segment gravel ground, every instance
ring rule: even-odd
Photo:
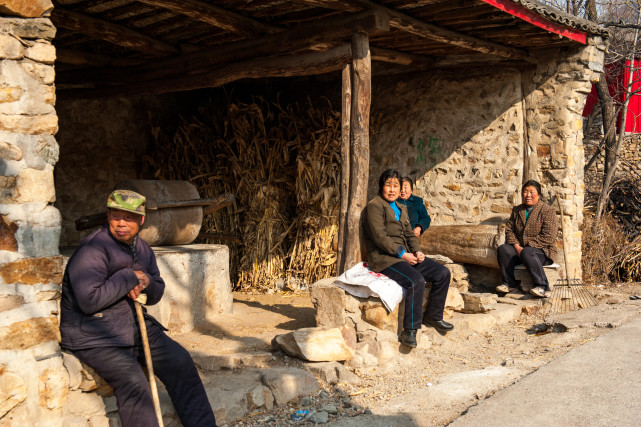
[[[325,424],[335,426],[426,426],[445,425],[455,419],[471,405],[505,387],[571,349],[591,340],[608,331],[607,327],[583,327],[564,332],[542,329],[543,318],[534,316],[522,316],[519,320],[496,328],[485,334],[474,334],[457,340],[445,339],[428,349],[415,349],[381,366],[354,369],[360,381],[347,384],[325,385],[317,394],[295,400],[282,407],[275,407],[273,411],[252,414],[232,424],[238,426]],[[619,304],[628,300],[630,295],[641,295],[641,284],[631,284],[604,288],[593,288],[602,304]],[[303,363],[278,353],[280,363],[295,365]],[[608,325],[600,318],[594,320],[594,324]],[[297,419],[296,411],[308,411]]]

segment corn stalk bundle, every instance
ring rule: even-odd
[[[153,158],[148,156],[144,159],[156,178],[190,180],[199,190],[201,197],[214,197],[224,192],[232,192],[236,198],[235,205],[204,217],[202,232],[236,234],[240,242],[205,240],[210,243],[223,243],[230,247],[232,277],[236,289],[262,291],[275,287],[282,280],[307,283],[335,274],[335,254],[331,245],[337,228],[340,133],[340,115],[329,107],[315,109],[310,102],[306,112],[301,113],[297,105],[282,107],[277,103],[271,103],[257,97],[252,103],[229,103],[224,109],[212,102],[201,106],[198,117],[182,118],[174,132],[159,126],[152,126],[153,145],[150,151],[164,154]]]

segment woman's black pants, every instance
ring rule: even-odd
[[[405,304],[403,325],[404,329],[421,329],[423,317],[423,304],[426,282],[433,283],[429,293],[425,316],[428,320],[442,320],[444,308],[451,277],[450,271],[446,267],[427,257],[424,261],[415,265],[411,265],[407,262],[401,261],[385,269],[380,272],[396,282],[404,288]]]
[[[524,247],[519,257],[513,245],[509,244],[502,244],[497,251],[497,256],[503,282],[503,284],[507,284],[509,288],[516,288],[517,286],[514,274],[514,267],[519,264],[524,264],[531,275],[534,285],[543,287],[546,291],[550,290],[548,281],[543,268],[544,265],[549,265],[553,263],[551,259],[547,257],[541,249],[530,247]]]

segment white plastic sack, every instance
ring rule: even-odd
[[[338,277],[334,283],[339,287],[351,294],[362,298],[377,297],[381,299],[387,310],[391,312],[396,308],[403,298],[403,288],[396,282],[384,275],[370,270],[365,262],[361,262],[351,268]]]

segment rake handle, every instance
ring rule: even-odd
[[[560,213],[561,229],[562,233],[561,237],[562,241],[563,251],[564,264],[567,282],[570,283],[568,260],[567,261],[568,254],[566,246],[565,237],[566,233],[564,219],[563,220],[564,214],[560,198],[558,194],[554,194],[556,199],[559,207]]]

